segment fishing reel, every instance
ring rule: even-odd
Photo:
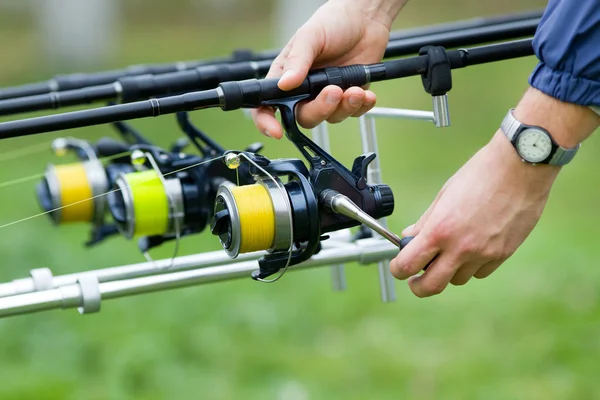
[[[222,246],[230,257],[234,258],[243,253],[265,250],[269,253],[259,260],[259,269],[252,274],[253,279],[271,283],[281,277],[287,267],[301,263],[320,251],[320,242],[328,238],[323,234],[361,225],[358,220],[338,213],[331,205],[331,195],[343,195],[371,217],[377,219],[391,215],[394,209],[394,197],[390,186],[382,184],[368,184],[367,179],[367,167],[376,157],[375,153],[363,154],[355,159],[351,171],[303,134],[297,126],[295,118],[295,106],[310,96],[298,96],[262,104],[279,108],[286,135],[299,150],[307,161],[310,168],[300,159],[288,159],[270,160],[263,156],[249,153],[229,153],[224,162],[232,169],[243,164],[244,159],[250,163],[249,171],[255,182],[245,186],[221,185],[217,193],[211,227],[212,233],[218,236]],[[280,271],[277,278],[268,281],[264,279]]]
[[[104,194],[110,189],[118,174],[134,171],[129,161],[129,145],[135,143],[148,143],[144,138],[127,125],[121,122],[113,124],[126,143],[108,138],[102,138],[94,144],[87,141],[74,138],[58,138],[52,144],[52,148],[55,154],[60,157],[65,156],[69,153],[74,153],[80,161],[66,164],[48,164],[42,179],[38,184],[36,188],[38,202],[41,207],[49,216],[54,225],[60,225],[78,223],[92,223],[91,235],[85,246],[92,246],[117,233],[116,225],[104,221],[107,213],[106,200]],[[106,166],[103,161],[109,162]]]
[[[156,146],[145,144],[132,146],[131,163],[136,170],[121,172],[114,182],[113,189],[108,195],[109,210],[119,232],[128,239],[139,237],[138,246],[143,253],[166,242],[203,231],[209,220],[212,213],[213,203],[219,185],[225,182],[235,182],[238,178],[237,172],[214,160],[223,156],[225,150],[190,122],[187,113],[183,112],[176,115],[180,127],[199,151],[200,155],[183,153],[181,148],[168,151]],[[248,147],[247,151],[257,152],[262,149],[262,144],[256,143]],[[240,182],[248,183],[243,177],[239,176]]]

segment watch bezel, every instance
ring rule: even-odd
[[[545,129],[541,127],[522,124],[515,133],[511,141],[520,158],[525,162],[532,164],[549,164],[559,147],[557,143],[554,140],[551,134]],[[532,161],[527,159],[521,152],[519,148],[518,143],[519,139],[524,132],[529,130],[535,130],[543,132],[549,139],[551,144],[551,149],[548,155],[544,160],[540,161]]]

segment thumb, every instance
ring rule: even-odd
[[[436,203],[435,201],[419,219],[416,223],[409,226],[405,228],[402,232],[403,237],[410,236],[415,236],[419,234],[423,227]]]
[[[416,236],[416,233],[415,224],[414,224],[407,227],[402,231],[402,235],[403,237],[412,236]]]
[[[402,236],[416,236],[421,230],[438,203],[446,189],[446,185],[444,185],[432,203],[425,212],[419,219],[416,223],[405,228],[402,232]]]
[[[281,90],[290,90],[300,86],[305,78],[323,46],[322,31],[320,28],[308,25],[305,25],[298,30],[294,38],[288,55],[283,64],[283,73],[279,81],[278,85]]]

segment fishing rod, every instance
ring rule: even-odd
[[[103,85],[113,83],[122,78],[143,75],[155,75],[176,72],[213,64],[221,64],[251,61],[273,60],[280,51],[268,51],[255,53],[250,50],[236,50],[231,57],[221,58],[205,61],[194,61],[147,65],[136,65],[117,70],[89,73],[76,73],[56,76],[48,81],[35,83],[0,89],[0,100],[32,96],[42,94],[80,89],[86,87]],[[530,22],[538,23],[544,10],[535,10],[521,13],[490,17],[482,17],[424,27],[396,31],[390,34],[390,41],[402,40],[431,35],[448,34],[469,29],[484,28],[490,28],[495,25],[514,24],[515,30],[520,23],[524,24],[522,29],[527,30]],[[506,33],[498,32],[498,37],[489,41],[513,39],[517,36],[505,37]],[[483,41],[476,43],[465,43],[464,46],[484,43]],[[528,31],[520,34],[524,36],[534,34]],[[447,47],[454,47],[449,45],[443,45]]]
[[[439,77],[434,81],[427,79],[429,87],[428,91],[432,95],[438,80],[448,80],[451,88],[451,70],[471,66],[533,55],[532,39],[520,40],[465,49],[447,50],[438,46],[429,46],[418,56],[367,65],[354,65],[343,67],[331,67],[312,71],[299,87],[290,91],[282,91],[277,85],[279,79],[273,78],[221,83],[216,89],[197,92],[99,108],[0,123],[0,139],[11,138],[61,130],[83,127],[141,118],[152,117],[185,111],[219,107],[226,111],[270,105],[277,103],[290,103],[285,98],[306,100],[314,97],[327,85],[336,85],[344,89],[365,84],[419,75],[425,78],[429,75]],[[434,95],[435,100],[444,96]],[[444,108],[443,104],[437,106]]]
[[[49,268],[40,268],[29,271],[31,276],[0,284],[0,317],[19,315],[48,310],[77,308],[81,315],[100,311],[100,305],[103,300],[146,293],[247,277],[252,272],[260,269],[259,259],[270,252],[264,251],[241,253],[232,261],[227,253],[221,251],[204,253],[148,262],[54,276]],[[411,238],[399,238],[385,228],[385,220],[375,221],[345,197],[327,190],[322,198],[329,212],[343,213],[352,218],[357,218],[383,236],[371,234],[369,230],[360,229],[360,235],[352,235],[348,229],[331,232],[328,239],[321,241],[320,250],[306,261],[290,267],[290,271],[325,266],[343,267],[343,263],[354,262],[364,265],[377,263],[382,300],[388,302],[395,300],[394,280],[389,271],[388,263],[397,253],[398,249],[404,247]],[[434,112],[394,109],[377,107],[360,118],[360,134],[365,154],[378,150],[374,120],[379,117],[403,119],[411,119],[435,122]],[[381,171],[377,159],[371,159],[366,177],[371,184],[381,182]],[[328,149],[327,140],[316,138],[326,133],[321,129],[314,139]]]
[[[204,65],[180,71],[155,75],[127,76],[110,83],[78,89],[5,100],[0,100],[0,116],[35,111],[46,110],[105,101],[114,101],[122,103],[144,100],[153,97],[180,94],[187,92],[212,89],[222,82],[264,77],[271,66],[272,58],[260,61],[252,61]],[[539,18],[505,22],[501,24],[423,35],[417,35],[391,40],[388,45],[384,57],[385,59],[401,57],[417,53],[423,47],[432,43],[448,48],[481,44],[501,40],[516,39],[533,35],[539,22]]]

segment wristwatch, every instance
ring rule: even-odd
[[[547,130],[538,126],[532,126],[524,124],[517,120],[513,114],[514,109],[510,109],[501,125],[501,129],[505,135],[510,141],[523,161],[532,164],[546,164],[558,166],[562,166],[568,164],[574,157],[580,147],[579,143],[575,148],[567,149],[558,145]]]

